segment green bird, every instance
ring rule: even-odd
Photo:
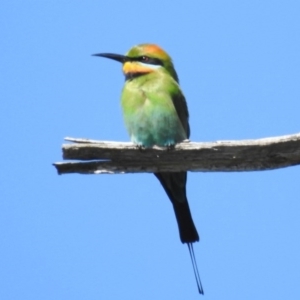
[[[152,44],[140,44],[132,48],[124,55],[106,53],[94,54],[97,56],[109,58],[122,63],[125,77],[125,84],[122,93],[121,102],[125,123],[132,142],[141,147],[149,148],[155,145],[171,148],[176,144],[189,138],[190,132],[188,119],[189,117],[187,105],[185,98],[180,88],[178,77],[171,58],[163,49],[156,45]],[[154,174],[159,180],[172,203],[178,225],[180,237],[182,243],[187,243],[191,257],[199,293],[203,295],[203,290],[197,266],[193,249],[193,243],[200,240],[192,218],[186,194],[186,190],[187,172],[160,172]]]

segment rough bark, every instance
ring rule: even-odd
[[[81,160],[81,162],[59,162],[54,164],[59,174],[75,173],[86,174],[102,174],[154,172],[172,172],[185,171],[208,172],[222,172],[251,171],[269,170],[291,166],[300,164],[300,134],[289,135],[255,140],[223,141],[199,143],[191,142],[187,141],[176,145],[173,149],[154,147],[150,149],[140,149],[131,143],[98,141],[85,139],[68,138],[64,139],[74,144],[64,144],[62,148],[63,152],[63,158],[66,160]]]

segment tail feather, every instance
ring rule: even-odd
[[[187,200],[186,202],[182,203],[177,203],[179,202],[172,203],[176,218],[179,230],[180,238],[182,243],[192,243],[198,241],[199,241],[199,236],[196,228],[193,221],[189,207]]]
[[[180,238],[182,243],[187,243],[191,259],[199,293],[204,294],[195,256],[193,248],[193,243],[199,240],[199,236],[196,228],[193,221],[190,210],[188,202],[186,195],[186,188],[187,172],[178,172],[176,173],[156,173],[154,174],[158,179],[162,185],[170,200],[173,205],[174,210],[179,230]]]
[[[155,173],[155,175],[158,179],[162,185],[164,189],[172,203],[176,218],[178,226],[180,237],[182,243],[191,243],[199,241],[199,236],[196,228],[193,221],[190,210],[188,202],[186,195],[186,180],[187,176],[186,172],[180,172],[176,173]]]
[[[197,284],[199,294],[205,295],[204,294],[204,292],[201,281],[198,269],[196,259],[194,252],[193,245],[192,243],[187,243],[192,263],[195,277]]]

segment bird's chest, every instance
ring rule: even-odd
[[[123,92],[122,99],[122,104],[124,119],[127,128],[133,142],[140,145],[147,146],[159,145],[163,146],[176,143],[180,139],[182,138],[182,134],[178,135],[178,130],[181,126],[177,115],[170,97],[158,89],[152,89],[150,88],[146,89],[140,86],[134,88],[136,89],[129,88]]]
[[[142,130],[148,131],[155,130],[157,126],[157,122],[162,121],[164,109],[162,104],[160,104],[153,98],[149,92],[139,89],[122,99],[122,106],[125,122],[127,126],[130,130],[134,130],[138,128]]]

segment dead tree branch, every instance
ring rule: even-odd
[[[64,139],[75,143],[62,145],[63,155],[63,159],[68,160],[81,160],[81,162],[58,162],[54,164],[59,174],[75,173],[86,174],[113,174],[117,173],[166,172],[188,171],[209,172],[225,172],[269,170],[291,166],[300,164],[300,134],[282,136],[253,140],[227,141],[207,142],[203,143],[185,142],[178,144],[172,149],[156,147],[149,149],[139,149],[131,143],[98,141],[85,139],[68,138]]]

